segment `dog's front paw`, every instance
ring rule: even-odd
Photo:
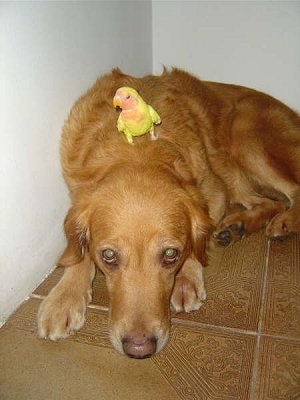
[[[91,299],[91,293],[89,293],[85,296],[80,293],[77,293],[71,289],[64,291],[57,287],[53,289],[45,300],[41,303],[38,314],[38,333],[39,337],[47,339],[56,340],[65,338],[81,328],[84,324],[87,305]]]
[[[171,298],[171,307],[176,313],[181,312],[189,312],[197,310],[200,308],[206,298],[206,291],[203,282],[199,280],[190,280],[187,276],[180,275],[176,277],[175,284]]]

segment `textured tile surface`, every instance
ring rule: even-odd
[[[255,234],[227,249],[216,249],[213,254],[209,264],[205,269],[205,278],[207,294],[207,299],[199,312],[176,314],[176,318],[200,322],[215,325],[256,331],[259,321],[262,289],[266,255],[267,249],[267,241],[263,233]]]
[[[300,241],[298,236],[289,239],[285,241],[272,241],[270,249],[268,275],[265,306],[264,313],[263,332],[270,334],[282,336],[286,336],[300,339]]]
[[[296,400],[300,399],[300,342],[276,339],[267,337],[268,338],[262,338],[261,343],[258,376],[256,399],[259,400]]]
[[[218,331],[178,325],[174,325],[170,342],[166,350],[154,358],[154,361],[158,366],[163,374],[177,391],[182,399],[191,400],[205,399],[208,400],[245,400],[249,398],[249,388],[252,371],[253,358],[255,343],[255,337],[248,335],[233,334]]]

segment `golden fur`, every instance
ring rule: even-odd
[[[182,71],[175,69],[158,77],[148,76],[140,79],[128,76],[117,70],[99,79],[91,89],[75,103],[64,126],[61,145],[61,158],[64,176],[69,189],[72,204],[65,221],[67,246],[58,264],[67,267],[62,279],[41,305],[38,318],[40,336],[55,339],[65,337],[82,326],[86,307],[91,298],[91,283],[94,276],[94,264],[105,274],[110,297],[110,338],[117,350],[137,359],[147,357],[161,350],[168,341],[170,319],[169,314],[170,304],[176,312],[198,310],[206,296],[201,269],[206,261],[206,245],[210,236],[217,245],[227,246],[246,235],[265,227],[268,237],[283,237],[300,231],[300,118],[296,113],[277,100],[265,94],[244,87],[202,81]],[[162,124],[154,129],[159,140],[151,141],[149,134],[135,139],[131,146],[116,128],[118,114],[111,103],[117,89],[122,86],[129,86],[137,89],[146,102],[154,107],[161,116]],[[116,256],[112,260],[105,258],[107,248]],[[231,206],[239,205],[238,211],[230,212]]]

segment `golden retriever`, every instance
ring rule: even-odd
[[[300,230],[300,118],[295,112],[274,98],[254,90],[239,86],[201,81],[179,69],[165,70],[161,76],[131,77],[117,69],[96,81],[92,88],[75,103],[64,126],[61,145],[61,155],[64,177],[69,188],[72,205],[65,219],[67,246],[57,264],[66,267],[61,280],[42,303],[38,315],[39,336],[54,340],[65,337],[83,326],[87,306],[91,299],[91,287],[96,265],[104,273],[110,297],[109,325],[111,342],[119,352],[135,358],[149,357],[163,349],[169,339],[170,305],[176,312],[198,310],[206,296],[203,279],[202,268],[206,261],[206,248],[209,238],[221,246],[227,246],[247,235],[264,227],[269,238],[285,237]],[[155,127],[157,140],[151,140],[149,135],[134,138],[133,145],[129,144],[123,134],[119,133],[116,126],[118,115],[112,104],[115,91],[122,86],[132,86],[161,115],[162,125]],[[238,211],[228,214],[228,210],[235,204],[241,205]]]

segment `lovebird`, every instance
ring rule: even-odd
[[[136,90],[130,87],[122,87],[117,90],[113,99],[113,104],[115,108],[120,107],[122,111],[119,116],[117,123],[117,127],[120,132],[124,133],[129,143],[132,144],[134,136],[140,136],[149,132],[152,140],[158,139],[154,131],[154,125],[161,124],[161,119],[157,112],[148,104],[141,97]]]

